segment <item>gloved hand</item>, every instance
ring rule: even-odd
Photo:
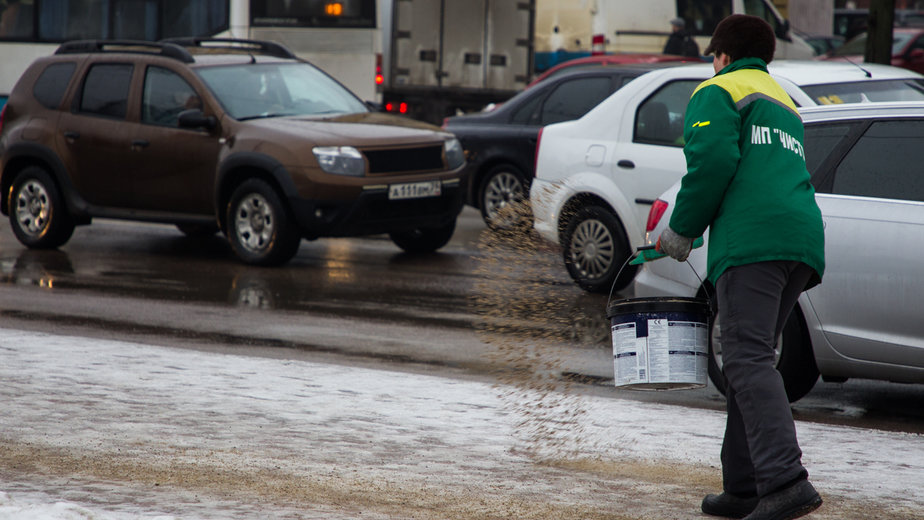
[[[656,245],[656,250],[660,251],[680,262],[684,262],[690,253],[694,239],[685,237],[677,233],[668,226],[661,234]]]

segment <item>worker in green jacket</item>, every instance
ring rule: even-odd
[[[668,227],[661,235],[657,247],[679,261],[686,260],[694,239],[708,230],[708,278],[715,288],[722,345],[723,371],[726,379],[727,421],[722,451],[723,493],[704,498],[701,510],[708,514],[752,520],[786,520],[802,516],[819,507],[823,501],[807,478],[783,381],[775,366],[775,344],[801,292],[821,282],[824,269],[824,235],[822,219],[805,164],[802,121],[792,100],[766,71],[775,51],[775,34],[766,22],[755,16],[731,15],[718,24],[705,54],[714,54],[716,75],[698,86],[687,107],[684,133],[687,168]]]

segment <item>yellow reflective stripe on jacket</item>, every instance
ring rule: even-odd
[[[729,93],[739,112],[751,102],[757,99],[765,99],[787,108],[794,114],[801,119],[796,106],[786,91],[764,71],[753,69],[741,69],[724,74],[718,75],[700,84],[695,90],[693,95],[706,86],[715,85]]]

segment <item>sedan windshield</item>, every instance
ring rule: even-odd
[[[866,81],[843,83],[837,83],[801,86],[803,90],[819,104],[863,103],[869,102],[910,101],[924,101],[924,79],[898,79],[894,80]]]
[[[265,64],[241,64],[199,68],[197,72],[231,117],[240,120],[269,117],[341,114],[368,112],[366,105],[344,87],[318,69],[306,63],[269,63]]]

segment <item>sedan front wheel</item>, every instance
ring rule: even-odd
[[[492,168],[486,175],[482,184],[480,206],[482,217],[485,223],[491,228],[497,230],[515,228],[523,220],[529,218],[526,202],[528,196],[526,183],[522,174],[517,168],[509,165],[499,165]]]

